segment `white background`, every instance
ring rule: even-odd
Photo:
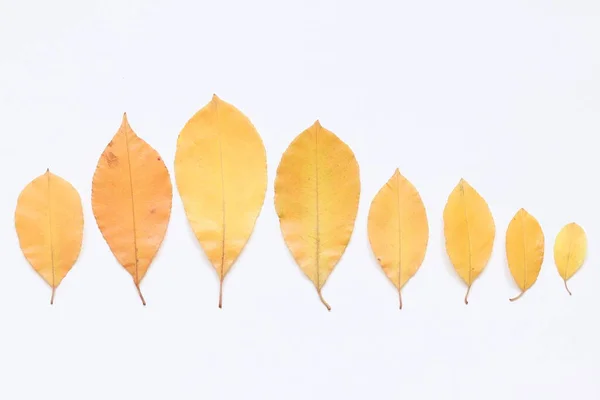
[[[0,199],[0,398],[5,399],[556,399],[600,399],[600,268],[596,244],[600,239],[597,136],[600,131],[600,4],[596,1],[305,1],[163,1],[0,1],[0,116],[2,189]],[[172,175],[177,134],[189,118],[210,100],[214,92],[249,116],[261,134],[267,148],[269,184],[264,206],[251,240],[225,282],[224,309],[217,309],[218,279],[189,229],[177,190],[166,240],[141,286],[149,306],[142,307],[130,277],[116,261],[97,228],[90,205],[91,180],[99,156],[119,126],[124,110],[134,130],[161,153]],[[327,313],[313,287],[296,266],[283,241],[273,203],[273,181],[281,155],[293,138],[317,119],[352,147],[360,164],[362,193],[354,234],[346,252],[323,291],[333,310]],[[12,218],[19,190],[48,168],[71,182],[82,194],[86,224],[81,257],[58,289],[55,306],[49,306],[50,290],[21,256]],[[366,221],[371,199],[397,168],[418,187],[428,211],[431,238],[423,267],[403,290],[404,310],[398,310],[397,293],[376,264],[367,240]],[[462,176],[488,201],[498,228],[492,260],[472,288],[469,306],[462,304],[466,288],[450,265],[444,250],[442,212],[448,195]],[[503,239],[511,217],[522,206],[539,219],[546,236],[546,258],[537,283],[519,302],[508,303],[519,292],[507,270]],[[555,268],[552,253],[554,239],[561,226],[575,220],[587,230],[590,245],[588,261],[569,283],[574,296],[569,297]]]

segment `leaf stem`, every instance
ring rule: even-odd
[[[322,303],[324,304],[328,311],[331,311],[331,307],[330,306],[325,300],[322,295],[321,291],[319,288],[318,293],[319,297]]]
[[[53,285],[52,290],[52,292],[50,304],[53,305],[55,296],[55,291],[56,289]]]
[[[146,306],[146,302],[141,292],[139,285],[140,284],[136,282],[135,285],[138,293],[143,305]]]
[[[565,278],[564,280],[564,284],[565,288],[569,294],[570,295],[572,295],[571,291],[569,289],[567,284],[567,280]]]
[[[470,292],[471,286],[470,284],[469,286],[464,299],[464,303],[467,305],[469,304],[468,301],[468,297]]]
[[[221,310],[222,309],[222,305],[223,283],[223,279],[220,280],[219,297],[219,302],[218,306]]]
[[[402,299],[401,290],[398,290],[399,298],[399,308],[401,311],[402,307],[403,303],[402,304]]]
[[[525,292],[526,291],[522,291],[519,295],[513,298],[510,298],[509,301],[512,302],[517,300],[522,297]]]

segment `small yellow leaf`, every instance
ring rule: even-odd
[[[300,268],[314,284],[321,300],[326,307],[330,308],[323,298],[321,291],[327,279],[344,252],[352,233],[359,203],[360,189],[359,168],[352,150],[334,134],[320,125],[319,121],[296,137],[285,151],[278,167],[275,185],[275,204],[285,242]]]
[[[373,200],[370,208],[368,220],[368,233],[371,246],[374,253],[383,270],[398,290],[399,296],[400,310],[402,306],[401,287],[415,274],[422,264],[427,248],[429,231],[426,210],[419,194],[415,187],[396,169],[395,173],[379,191]]]
[[[509,300],[512,301],[519,299],[536,281],[540,272],[544,256],[544,235],[541,227],[537,220],[524,209],[520,209],[513,218],[508,227],[506,234],[506,252],[509,269],[516,283],[521,290],[521,294]]]
[[[248,118],[232,105],[214,95],[212,101],[194,115],[185,125],[178,138],[175,160],[175,172],[178,189],[181,196],[187,217],[196,236],[208,258],[218,274],[220,283],[219,298],[219,307],[222,307],[223,280],[247,243],[264,202],[267,184],[266,153],[260,136]]]
[[[560,275],[563,279],[566,290],[571,295],[566,282],[578,271],[585,261],[587,250],[587,240],[585,232],[582,227],[575,223],[570,223],[563,227],[556,238],[554,248],[554,259]]]
[[[131,275],[143,304],[146,304],[139,287],[141,281],[145,275],[165,236],[171,212],[172,188],[168,171],[161,157],[152,147],[134,133],[124,114],[121,126],[100,157],[94,175],[92,185],[92,208],[98,226],[111,250],[119,262]]]
[[[73,186],[65,180],[47,171],[45,174],[35,179],[24,188],[18,199],[15,214],[15,225],[21,249],[29,262],[35,270],[52,288],[51,304],[53,304],[56,289],[75,263],[80,253],[83,235],[83,216],[81,200],[79,194]]]
[[[472,283],[478,277],[485,267],[491,255],[495,234],[495,223],[486,201],[462,178],[450,195],[444,210],[444,231],[448,256],[458,274],[469,287],[465,296],[465,304],[468,304],[468,297]]]

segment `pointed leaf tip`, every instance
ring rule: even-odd
[[[216,102],[220,100],[220,99],[214,92],[211,99],[212,102]]]
[[[322,127],[322,126],[319,119],[317,119],[313,125],[316,127],[320,127],[318,128]]]
[[[125,111],[123,114],[121,126],[122,128],[124,127],[128,127],[130,126],[128,121],[127,114]]]

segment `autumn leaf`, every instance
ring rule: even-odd
[[[81,200],[77,191],[70,183],[47,170],[45,174],[35,179],[24,188],[18,199],[15,214],[15,225],[21,248],[26,258],[34,269],[52,288],[51,303],[53,305],[56,289],[75,263],[80,253],[83,235],[83,216]]]
[[[398,290],[399,298],[399,307],[402,308],[402,302],[401,289],[411,277],[415,274],[422,264],[427,248],[429,232],[426,210],[419,194],[415,187],[396,169],[395,173],[379,191],[373,200],[370,208],[368,220],[368,232],[370,244],[377,259],[385,273]]]
[[[570,296],[571,293],[566,282],[581,268],[585,260],[587,251],[587,240],[585,232],[582,227],[575,223],[571,223],[564,226],[556,237],[554,248],[554,259],[560,275],[563,279],[565,288]]]
[[[187,217],[196,236],[208,258],[218,274],[220,283],[219,298],[219,307],[222,308],[223,284],[225,277],[247,243],[263,204],[267,186],[266,153],[262,140],[249,119],[236,108],[214,95],[210,103],[195,114],[187,123],[179,135],[175,159],[175,171],[177,186],[182,199]]]
[[[281,230],[286,243],[296,261],[302,270],[314,284],[321,300],[329,311],[330,307],[323,298],[321,291],[327,279],[344,252],[352,233],[359,202],[360,188],[359,168],[352,150],[334,134],[320,125],[318,121],[294,139],[283,155],[277,171],[275,186],[275,205],[280,221]]]
[[[544,235],[540,225],[537,220],[524,209],[520,209],[513,218],[509,224],[506,234],[506,252],[509,269],[516,283],[522,291],[519,295],[509,300],[514,301],[520,298],[536,281],[540,272],[544,256]]]
[[[133,132],[124,114],[121,126],[100,157],[92,182],[92,207],[97,224],[111,250],[119,262],[131,275],[143,304],[147,305],[140,289],[140,283],[146,273],[164,238],[171,213],[172,188],[168,171],[162,159],[154,149]]]
[[[491,255],[495,233],[495,223],[486,201],[462,178],[450,195],[444,210],[444,230],[447,253],[457,273],[468,286],[464,302],[468,305],[468,297],[472,284],[484,269]]]

